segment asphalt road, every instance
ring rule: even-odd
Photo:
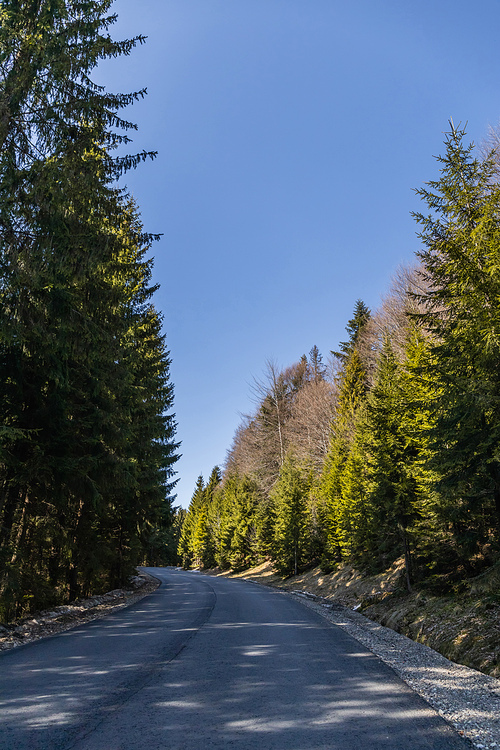
[[[0,654],[0,747],[4,750],[202,750],[209,748],[247,750],[362,750],[464,750],[471,747],[384,664],[352,638],[288,595],[244,581],[229,580],[171,569],[147,569],[164,582],[157,591],[131,607],[59,635]]]

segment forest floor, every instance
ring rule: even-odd
[[[465,591],[459,594],[435,595],[423,590],[407,593],[403,583],[403,560],[398,560],[386,573],[365,577],[349,565],[340,566],[335,572],[325,574],[318,568],[284,579],[275,572],[270,561],[237,574],[215,570],[203,572],[250,580],[284,590],[307,592],[327,601],[336,602],[359,612],[369,618],[433,649],[452,661],[475,669],[495,677],[500,677],[500,569],[498,565],[469,582]]]

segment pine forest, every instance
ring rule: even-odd
[[[217,466],[206,483],[200,476],[181,529],[177,558],[184,567],[242,570],[270,558],[284,578],[319,564],[326,574],[347,562],[368,575],[385,570],[397,560],[402,561],[402,586],[410,592],[416,584],[437,591],[450,591],[500,560],[500,192],[498,159],[493,145],[477,158],[464,130],[450,123],[439,165],[440,177],[417,190],[423,210],[414,216],[422,246],[412,266],[399,269],[379,310],[372,312],[361,299],[356,301],[344,341],[324,359],[317,347],[283,370],[270,360],[254,389],[255,410],[243,419],[228,451],[222,473]]]
[[[0,501],[0,619],[5,619],[123,584],[139,562],[160,563],[174,552],[172,492],[177,451],[168,355],[160,315],[154,305],[150,249],[155,237],[144,231],[136,204],[117,182],[123,174],[155,154],[123,155],[133,124],[119,117],[121,109],[143,98],[145,91],[111,94],[93,82],[92,72],[101,60],[126,55],[144,41],[140,36],[117,43],[108,32],[116,18],[108,12],[112,0],[2,0],[0,31],[0,244],[0,364],[1,454]]]
[[[423,208],[414,216],[421,246],[413,265],[399,269],[379,309],[373,311],[359,298],[346,325],[346,339],[322,354],[316,346],[284,370],[271,360],[253,387],[254,407],[237,429],[223,465],[198,480],[188,510],[173,507],[178,451],[169,358],[161,315],[155,307],[151,251],[157,236],[144,230],[137,205],[119,180],[155,153],[127,153],[133,123],[121,116],[122,110],[143,98],[147,92],[109,93],[91,78],[100,61],[131,54],[144,37],[114,41],[109,32],[115,20],[109,0],[0,0],[0,410],[0,621],[124,584],[139,563],[240,571],[269,559],[284,578],[318,564],[326,574],[347,562],[367,574],[385,570],[396,560],[402,560],[406,590],[423,585],[446,590],[500,562],[500,165],[496,140],[476,154],[461,126],[450,125],[439,161],[440,177],[417,190]]]

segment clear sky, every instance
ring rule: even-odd
[[[147,86],[149,96],[125,114],[140,126],[131,149],[158,150],[158,159],[127,174],[126,184],[138,202],[146,231],[164,233],[155,247],[155,281],[161,284],[155,303],[162,312],[172,364],[178,439],[182,441],[177,504],[188,505],[199,473],[207,479],[213,465],[222,463],[242,414],[251,410],[250,385],[271,358],[282,367],[295,362],[315,344],[325,356],[345,338],[345,327],[358,297],[375,309],[399,264],[410,262],[419,245],[410,211],[421,208],[413,190],[438,174],[434,155],[440,153],[448,119],[468,124],[470,139],[478,143],[500,119],[499,0],[227,0],[116,0],[113,8],[120,18],[111,31],[116,39],[143,33],[149,40],[127,58],[105,62],[98,75],[110,90],[125,92]]]

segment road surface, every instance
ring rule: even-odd
[[[134,605],[76,629],[0,654],[0,747],[5,750],[206,750],[210,749],[265,750],[464,750],[471,747],[385,665],[355,640],[288,595],[247,582],[210,577],[169,568],[146,569],[163,581],[159,589]]]

